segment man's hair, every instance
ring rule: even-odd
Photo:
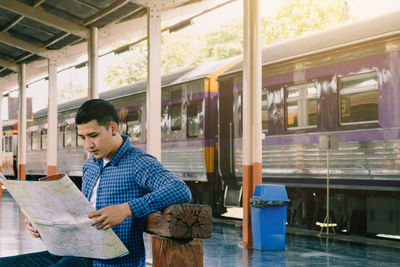
[[[113,105],[107,101],[102,99],[91,99],[93,100],[88,100],[82,104],[80,108],[79,108],[75,117],[75,122],[77,125],[84,124],[88,123],[93,120],[96,120],[98,124],[107,128],[110,124],[110,122],[115,121],[118,125],[118,115]]]

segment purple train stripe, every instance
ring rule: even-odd
[[[190,140],[176,141],[163,142],[162,144],[162,148],[176,148],[195,147],[215,147],[216,141],[217,143],[216,139],[198,139],[194,140]],[[146,148],[146,144],[134,144],[134,146],[138,148],[143,150]]]
[[[162,144],[162,148],[176,148],[195,147],[214,147],[216,143],[216,140],[214,139],[198,139],[194,140],[189,140],[175,141],[163,142]]]
[[[263,141],[263,146],[288,145],[296,145],[319,144],[319,136],[327,135],[331,135],[338,136],[338,141],[343,143],[346,142],[358,142],[379,141],[396,140],[400,140],[400,129],[375,129],[371,130],[350,131],[346,132],[321,132],[317,134],[312,134],[281,136],[267,136]],[[235,147],[240,148],[242,147],[242,138],[236,138],[234,142]]]
[[[335,185],[340,186],[353,186],[357,187],[361,186],[374,187],[393,187],[400,188],[400,180],[377,180],[355,179],[335,179],[330,179],[330,185],[335,186]],[[296,184],[313,185],[318,186],[322,185],[322,186],[326,185],[326,179],[316,178],[279,178],[263,177],[262,179],[263,183],[287,184]],[[236,180],[240,182],[242,181],[242,177],[237,177]]]

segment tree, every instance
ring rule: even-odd
[[[202,40],[197,36],[192,34],[185,31],[180,32],[172,32],[174,33],[165,32],[163,33],[162,40],[161,54],[162,60],[162,73],[164,74],[181,68],[186,67],[192,66],[201,63],[202,59],[199,55],[202,44]]]
[[[183,67],[193,66],[200,63],[201,61],[198,55],[200,53],[199,49],[201,42],[198,37],[186,32],[175,32],[173,33],[165,32],[162,34],[161,57],[161,70],[162,74],[168,73]],[[113,87],[116,87],[134,82],[139,80],[146,79],[147,75],[147,46],[145,41],[142,42],[131,47],[130,48],[129,52],[123,54],[124,59],[118,65],[109,67],[107,76],[105,79],[107,83]]]
[[[108,74],[105,78],[105,81],[113,88],[132,83],[146,78],[147,72],[147,47],[145,41],[140,43],[134,46],[130,47],[130,50],[118,56],[123,58],[118,65],[108,66]]]
[[[222,24],[216,31],[205,34],[204,39],[205,43],[201,49],[202,53],[202,57],[206,59],[215,59],[215,60],[228,58],[233,57],[239,55],[243,53],[243,19],[240,17],[235,19],[230,23],[226,24]]]
[[[293,38],[307,33],[319,31],[335,26],[339,25],[345,22],[345,5],[344,0],[285,0],[273,20],[269,19],[265,19],[263,22],[263,44],[266,45],[276,40],[280,39]]]
[[[207,33],[203,36],[196,36],[185,31],[172,33],[164,32],[162,38],[162,73],[167,73],[175,70],[179,68],[191,66],[207,60],[215,60],[228,58],[239,55],[243,53],[243,18],[236,18],[230,23],[221,25],[217,30]],[[265,46],[277,40],[297,37],[303,34],[323,30],[338,25],[345,22],[345,7],[344,0],[283,0],[282,5],[274,18],[262,18],[262,45]],[[147,50],[144,42],[134,46],[121,64],[110,68],[106,80],[110,85],[117,86],[130,83],[147,77]]]
[[[57,102],[60,103],[66,102],[75,99],[87,96],[87,85],[82,83],[75,83],[72,79],[71,81],[66,83],[59,89],[58,88],[58,92],[60,92],[57,96]]]

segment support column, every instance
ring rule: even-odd
[[[0,89],[0,172],[3,172],[3,152],[3,145],[4,147],[3,140],[3,134],[2,113],[3,95],[2,91]],[[1,189],[0,191],[0,196],[1,194]],[[1,183],[0,186],[1,188]]]
[[[57,171],[57,118],[58,114],[57,111],[57,62],[53,59],[48,59],[48,73],[49,77],[48,98],[48,125],[47,138],[48,142],[47,147],[47,175],[55,175]]]
[[[161,10],[157,8],[149,8],[147,12],[148,20],[147,19],[148,39],[148,69],[147,92],[147,113],[147,136],[146,149],[148,153],[156,157],[161,162],[161,130],[160,126],[161,116]]]
[[[88,99],[95,99],[99,98],[98,85],[98,28],[96,27],[91,27],[90,32],[90,38],[88,41]]]
[[[0,172],[3,172],[3,145],[4,147],[3,140],[3,135],[2,112],[3,94],[2,90],[0,90]],[[0,183],[0,199],[2,196],[2,183]]]
[[[18,160],[17,158],[18,166],[18,180],[26,180],[26,119],[27,115],[26,96],[26,64],[19,64],[19,71],[18,75],[19,81],[19,99],[18,97],[19,102],[18,123]]]
[[[261,20],[260,11],[261,9],[259,0],[243,0],[244,20],[244,51],[243,84],[243,179],[243,239],[240,245],[245,246],[252,246],[252,240],[251,211],[248,200],[252,197],[256,184],[262,184],[262,130],[261,101],[262,97],[261,90],[261,49],[260,30]]]

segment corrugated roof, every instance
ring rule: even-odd
[[[148,1],[138,0],[139,1],[121,0],[0,0],[0,78],[17,71],[17,64],[23,63],[27,63],[48,57],[49,52],[62,49],[88,39],[91,27],[96,27],[101,28],[124,21],[143,17],[146,13],[147,8],[137,3],[141,3],[148,4]],[[198,0],[177,0],[173,1],[159,0],[159,4],[163,3],[165,8],[181,6],[200,1]]]

